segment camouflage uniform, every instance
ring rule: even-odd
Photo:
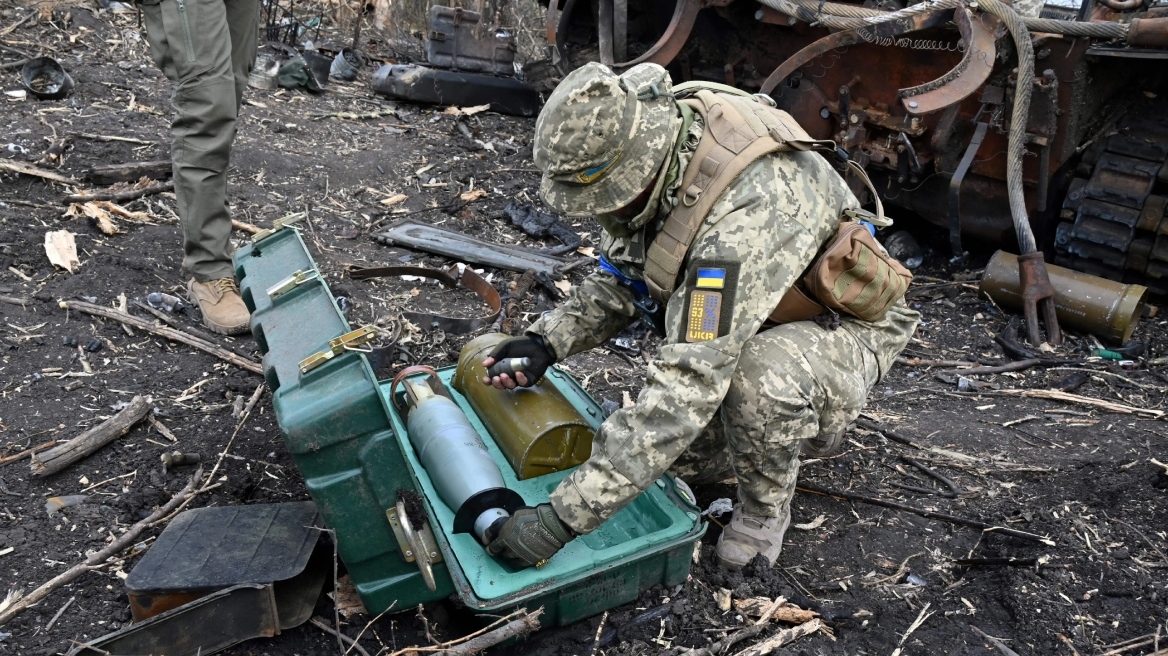
[[[646,382],[635,404],[611,415],[596,433],[591,458],[558,486],[550,498],[557,515],[577,533],[589,533],[635,498],[670,467],[689,477],[716,476],[728,461],[739,480],[739,495],[744,511],[773,518],[787,513],[797,474],[800,443],[804,439],[841,431],[857,416],[871,387],[886,373],[915,330],[919,315],[900,303],[876,324],[845,318],[838,330],[830,331],[810,321],[765,328],[764,321],[835,230],[843,210],[860,205],[841,178],[820,155],[804,152],[781,152],[755,161],[713,206],[690,249],[683,279],[667,303],[667,337],[647,370]],[[559,360],[602,344],[637,317],[633,295],[613,274],[601,271],[588,276],[559,308],[543,315],[527,332],[540,335]],[[720,324],[714,340],[686,342],[691,291],[697,288],[698,270],[712,266],[726,273]],[[639,278],[654,221],[643,229],[603,235],[601,251],[629,277]],[[658,180],[654,200],[667,210],[677,202],[670,175]],[[676,130],[700,133],[703,126],[680,110]],[[679,147],[673,163],[685,168],[684,147]],[[536,130],[564,130],[541,122]],[[548,143],[559,135],[540,135]],[[608,229],[611,217],[599,217]]]

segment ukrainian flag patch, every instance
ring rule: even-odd
[[[720,289],[724,288],[726,280],[726,269],[722,268],[697,268],[697,274],[696,287],[702,289]]]

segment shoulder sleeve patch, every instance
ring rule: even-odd
[[[686,341],[691,343],[712,340],[718,337],[722,306],[722,293],[703,289],[695,289],[690,292],[689,307],[687,312]]]
[[[728,261],[698,260],[688,266],[686,284],[690,291],[687,301],[684,329],[684,338],[687,343],[713,340],[730,332],[740,265],[736,262]]]

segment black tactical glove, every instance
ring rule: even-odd
[[[575,536],[569,527],[558,517],[550,504],[541,504],[534,508],[525,507],[518,510],[508,518],[499,520],[488,531],[495,536],[485,549],[493,556],[502,556],[513,564],[520,567],[541,566]]]
[[[542,338],[537,335],[509,338],[498,344],[484,363],[489,362],[487,376],[482,380],[486,384],[493,384],[498,387],[532,386],[545,374],[549,366],[556,362],[556,358],[546,346]]]

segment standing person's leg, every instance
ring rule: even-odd
[[[258,46],[259,4],[258,0],[224,0],[226,8],[226,15],[231,38],[231,60],[235,86],[237,111],[241,105],[244,91],[247,87],[248,77],[254,67]]]
[[[232,45],[224,0],[144,0],[143,12],[153,57],[174,85],[172,101],[176,113],[172,123],[172,159],[178,211],[184,234],[184,266],[194,277],[187,287],[203,313],[205,325],[219,333],[246,332],[249,317],[234,282],[229,247],[231,224],[226,199],[226,175],[238,111],[232,63]]]
[[[738,484],[739,502],[715,549],[719,562],[726,568],[739,569],[760,553],[773,565],[780,553],[785,532],[790,522],[790,506],[798,474],[800,448],[805,440],[816,440],[842,432],[860,411],[871,388],[880,376],[875,356],[847,330],[828,331],[812,322],[794,322],[761,333],[748,342],[721,410]]]

